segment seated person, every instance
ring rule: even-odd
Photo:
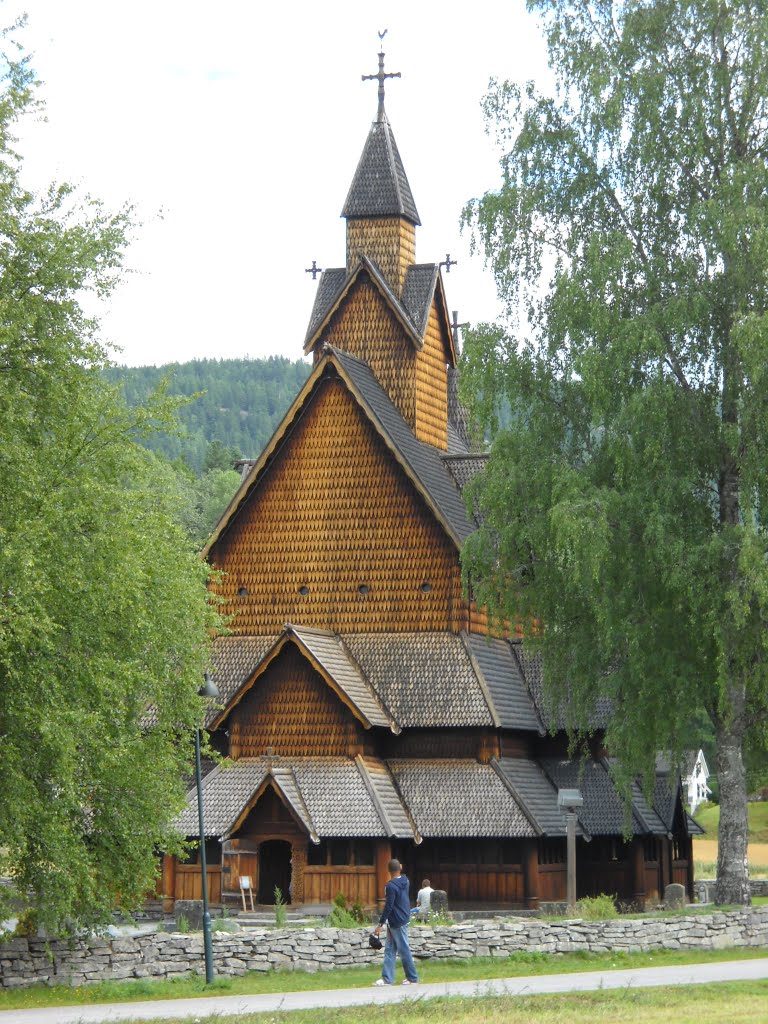
[[[417,895],[416,906],[411,913],[419,916],[424,919],[428,918],[430,911],[431,896],[433,889],[429,879],[423,879],[422,886]]]

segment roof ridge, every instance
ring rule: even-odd
[[[357,669],[362,679],[385,716],[390,721],[390,728],[393,734],[398,735],[402,732],[402,728],[389,707],[380,695],[365,671],[344,640],[342,634],[334,633],[333,636],[336,640],[345,656]]]
[[[534,829],[538,836],[544,835],[544,831],[540,826],[536,818],[526,802],[517,789],[509,779],[503,769],[500,759],[492,756],[490,763],[492,767],[505,787],[509,792],[528,820]]]
[[[481,667],[472,650],[467,631],[462,628],[459,632],[460,639],[467,653],[471,667],[477,679],[480,688],[489,710],[493,725],[497,728],[501,728],[501,720],[499,716],[488,685]]]

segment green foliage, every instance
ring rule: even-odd
[[[130,209],[112,213],[63,184],[36,196],[22,185],[20,160],[9,149],[15,120],[33,107],[34,76],[26,61],[8,51],[1,62],[0,105],[0,730],[0,876],[12,877],[13,885],[0,888],[0,917],[7,916],[10,900],[20,897],[49,931],[108,922],[116,904],[130,910],[155,883],[158,849],[175,850],[178,841],[168,823],[184,802],[182,780],[191,760],[188,739],[202,709],[196,694],[207,661],[215,617],[206,597],[207,569],[190,548],[152,455],[135,440],[159,425],[171,429],[174,409],[159,398],[146,407],[129,409],[104,377],[107,356],[98,339],[97,322],[83,312],[82,295],[106,296],[120,276],[126,244],[132,228]],[[154,724],[146,722],[147,707],[154,706]]]
[[[625,789],[639,771],[653,784],[655,750],[679,753],[691,743],[686,731],[692,708],[704,707],[716,739],[723,819],[718,900],[746,899],[744,742],[765,748],[768,693],[768,548],[764,514],[768,497],[768,166],[768,14],[760,3],[632,0],[610,6],[577,0],[529,0],[544,21],[558,92],[553,99],[510,83],[494,83],[486,99],[486,115],[502,149],[502,187],[469,204],[464,216],[490,263],[510,317],[505,328],[483,325],[465,337],[464,392],[491,444],[490,462],[470,497],[482,514],[483,526],[466,544],[463,567],[476,599],[503,620],[518,621],[544,656],[545,688],[574,735],[590,721],[597,698],[608,698],[616,709],[607,733],[608,748],[621,759],[620,780]],[[507,401],[511,427],[502,429],[497,412]]]
[[[287,911],[282,891],[277,885],[274,889],[274,902],[275,924],[278,927],[284,927],[287,920]]]
[[[618,912],[615,901],[616,897],[604,894],[600,894],[593,897],[582,897],[576,904],[576,915],[585,920],[596,921],[618,917]]]
[[[158,389],[166,388],[168,394],[182,400],[177,414],[183,430],[159,432],[147,437],[143,443],[170,460],[182,459],[198,476],[211,469],[231,470],[234,459],[241,457],[255,458],[269,439],[308,375],[311,366],[302,360],[292,361],[282,357],[270,357],[266,359],[203,359],[157,367],[108,367],[105,372],[108,381],[120,385],[127,404],[132,407],[144,405]]]
[[[349,908],[346,896],[340,891],[333,900],[334,907],[324,921],[326,926],[340,928],[357,928],[362,924],[366,923],[366,918],[360,903],[356,902]]]
[[[187,934],[190,930],[190,926],[188,918],[184,915],[180,915],[177,922],[175,930],[179,933],[183,934]]]

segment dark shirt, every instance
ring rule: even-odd
[[[380,917],[380,924],[388,923],[391,928],[399,928],[410,921],[409,883],[407,877],[402,875],[391,879],[385,886],[385,905]]]

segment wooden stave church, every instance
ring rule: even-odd
[[[382,899],[390,856],[400,857],[414,889],[424,876],[454,904],[535,908],[543,902],[564,900],[566,889],[566,821],[557,804],[558,787],[580,787],[585,801],[578,814],[577,869],[578,896],[607,892],[640,906],[657,901],[670,881],[681,882],[693,897],[692,820],[685,814],[679,778],[660,768],[651,801],[635,786],[627,840],[627,809],[614,788],[600,738],[602,708],[596,710],[589,761],[571,761],[561,719],[543,700],[540,662],[527,656],[519,639],[493,636],[486,617],[462,591],[460,549],[475,526],[462,498],[462,488],[483,466],[485,456],[472,448],[456,389],[457,338],[449,317],[440,265],[416,263],[415,231],[420,219],[383,104],[383,57],[378,57],[379,105],[342,211],[347,227],[346,267],[322,272],[304,346],[315,362],[311,374],[261,456],[254,462],[203,551],[220,575],[215,587],[234,632],[215,641],[213,675],[222,696],[205,720],[215,746],[227,759],[207,774],[203,784],[209,893],[212,903],[238,900],[238,878],[249,875],[260,903],[272,904],[276,885],[296,905],[328,904],[339,892],[367,907]],[[193,855],[190,862],[164,857],[161,886],[167,910],[178,899],[200,899],[200,874]],[[178,825],[190,839],[199,839],[195,792]]]

